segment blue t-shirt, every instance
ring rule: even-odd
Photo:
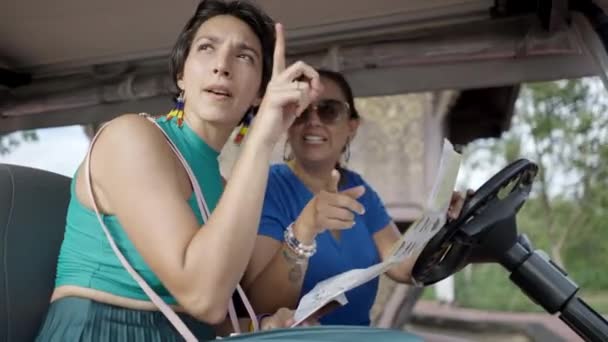
[[[347,170],[342,176],[340,191],[363,184],[366,189],[365,194],[357,200],[365,207],[365,215],[356,215],[355,224],[351,229],[343,230],[339,240],[335,240],[328,230],[317,236],[317,252],[310,260],[303,284],[300,298],[311,290],[317,283],[330,277],[352,269],[365,268],[381,261],[372,235],[390,223],[391,219],[378,195],[357,173]],[[259,233],[283,242],[284,230],[295,221],[308,202],[313,198],[313,194],[285,164],[271,165]],[[349,303],[335,310],[320,319],[322,324],[359,325],[370,325],[369,313],[376,297],[378,286],[377,278],[346,293]]]

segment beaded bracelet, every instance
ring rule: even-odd
[[[317,247],[316,245],[316,241],[313,240],[312,244],[308,245],[302,243],[298,240],[293,231],[293,223],[286,228],[284,235],[285,242],[289,248],[298,258],[307,259],[313,256],[316,252]]]

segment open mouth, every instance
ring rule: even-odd
[[[324,137],[316,135],[304,135],[303,138],[304,142],[312,144],[321,144],[327,141],[328,139]]]
[[[221,97],[228,98],[232,97],[232,94],[227,89],[220,87],[211,87],[204,90],[207,91],[205,92]]]

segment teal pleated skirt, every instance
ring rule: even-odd
[[[65,297],[51,303],[48,313],[36,340],[41,342],[52,341],[80,341],[85,342],[92,341],[132,341],[137,342],[142,341],[183,341],[183,339],[161,312],[153,311],[133,310],[97,302],[89,299],[74,297]],[[200,341],[211,340],[215,338],[215,333],[212,327],[185,314],[179,314],[180,317]]]
[[[152,342],[161,341],[184,341],[161,312],[133,310],[96,302],[88,299],[73,297],[66,297],[53,302],[50,307],[36,341],[44,342],[49,341],[80,341],[84,342],[103,341],[130,341],[138,342],[148,341]],[[353,326],[317,326],[315,327],[271,330],[257,333],[239,335],[219,340],[229,342],[269,341],[278,342],[367,342],[371,341],[394,342],[422,342],[420,337],[402,331]],[[215,334],[212,327],[185,314],[179,316],[201,342],[215,339]]]

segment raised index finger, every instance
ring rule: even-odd
[[[275,77],[285,69],[285,45],[284,30],[282,24],[276,22],[275,27],[276,35],[273,62],[273,68],[272,77]]]
[[[338,191],[338,187],[340,178],[340,174],[338,170],[334,169],[333,169],[331,173],[331,177],[327,184],[326,189],[326,191],[330,192],[335,193]]]

